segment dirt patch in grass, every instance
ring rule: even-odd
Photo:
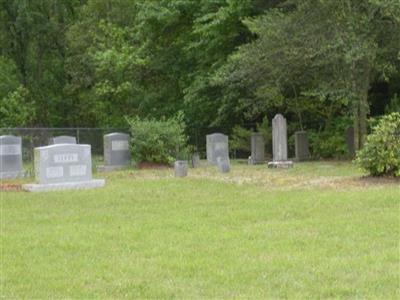
[[[380,185],[399,185],[400,187],[400,178],[384,177],[370,177],[364,176],[366,177],[354,178],[353,181],[354,183],[361,186]]]
[[[0,192],[9,192],[22,191],[22,186],[21,184],[3,183],[1,184],[0,185]]]

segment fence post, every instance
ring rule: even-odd
[[[77,131],[77,143],[80,144],[80,131],[78,126]]]

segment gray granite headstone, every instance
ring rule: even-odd
[[[346,142],[348,147],[349,153],[351,157],[355,157],[355,150],[354,133],[354,128],[352,127],[348,127],[346,131]]]
[[[220,133],[215,133],[206,136],[207,160],[210,164],[217,165],[217,158],[219,157],[228,158],[229,160],[229,155],[228,136],[225,135]]]
[[[200,165],[200,158],[199,153],[194,153],[192,156],[192,167],[194,168],[198,168]]]
[[[273,161],[268,163],[268,167],[273,168],[288,168],[293,166],[293,161],[288,161],[288,157],[287,152],[288,152],[287,143],[287,125],[286,120],[281,114],[277,114],[272,121],[272,133],[273,139],[272,137],[273,149]]]
[[[36,184],[29,184],[23,185],[23,189],[30,191],[45,191],[65,189],[75,189],[90,188],[104,186],[105,182],[103,179],[92,180],[91,146],[83,144],[57,144],[48,146],[40,147],[34,149],[34,161]]]
[[[298,131],[296,132],[295,133],[295,152],[296,160],[298,161],[302,161],[309,160],[310,158],[309,143],[308,136],[306,131]]]
[[[4,136],[0,136],[0,179],[13,178],[23,177],[25,173],[23,169],[22,156],[22,148],[21,137],[18,137],[10,135],[6,135]]]
[[[175,177],[186,177],[188,173],[188,162],[184,160],[177,160],[179,161],[175,161],[174,165]]]
[[[110,171],[125,168],[130,165],[131,157],[131,153],[129,143],[130,135],[123,133],[111,133],[104,136],[104,166],[99,166],[99,170],[104,171]]]
[[[76,138],[72,136],[58,136],[50,138],[49,144],[51,145],[56,144],[77,144]]]
[[[217,159],[217,164],[218,168],[221,173],[226,173],[230,172],[230,162],[229,157],[227,157],[219,156]]]
[[[250,164],[260,164],[264,162],[265,158],[265,144],[263,135],[260,133],[252,133],[251,136],[251,151]]]

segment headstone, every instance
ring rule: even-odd
[[[265,144],[263,135],[260,133],[252,133],[251,136],[251,151],[250,164],[260,164],[264,162],[265,158]]]
[[[186,177],[188,173],[188,162],[184,160],[177,160],[179,161],[175,161],[174,165],[175,177]]]
[[[129,146],[129,135],[124,133],[111,133],[104,136],[104,166],[99,166],[98,169],[100,171],[111,171],[125,168],[129,166],[131,161],[131,152]]]
[[[273,145],[273,161],[268,163],[268,168],[289,168],[293,166],[293,161],[288,161],[288,157],[287,152],[288,152],[287,143],[287,125],[286,120],[281,114],[277,114],[272,121],[272,133],[273,137],[272,141]]]
[[[22,156],[22,146],[21,137],[18,137],[10,135],[6,135],[4,136],[0,136],[0,179],[10,179],[22,177],[26,174],[23,169]]]
[[[76,138],[72,136],[58,136],[50,138],[49,144],[51,145],[58,144],[77,144]]]
[[[230,162],[229,157],[225,157],[219,156],[217,159],[217,164],[218,168],[221,173],[226,173],[230,172]]]
[[[298,131],[296,132],[295,133],[295,152],[296,160],[298,161],[302,161],[309,160],[310,158],[309,143],[308,136],[306,131]]]
[[[351,157],[355,157],[355,150],[354,133],[354,128],[352,127],[348,127],[346,131],[346,142],[348,147],[349,153]]]
[[[92,179],[91,145],[81,144],[57,144],[48,146],[40,147],[34,149],[34,159],[35,175],[37,183],[33,184],[27,184],[23,185],[23,189],[34,192],[39,191],[45,191],[69,189],[82,189],[100,187],[105,185],[105,179]]]
[[[225,135],[220,133],[215,133],[206,136],[207,160],[210,164],[217,165],[217,158],[219,157],[228,158],[229,160],[229,155],[228,136]]]
[[[194,153],[192,156],[192,167],[194,168],[198,168],[200,165],[200,158],[199,153]]]

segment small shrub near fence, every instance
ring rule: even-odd
[[[147,162],[169,164],[178,159],[186,159],[188,154],[187,151],[187,142],[188,138],[185,134],[185,126],[183,120],[183,115],[178,114],[178,116],[168,119],[157,120],[153,119],[140,119],[138,116],[127,120],[130,126],[131,136],[131,142],[132,156],[136,163]]]
[[[400,177],[400,113],[393,113],[383,117],[378,124],[373,130],[372,134],[369,135],[363,149],[358,152],[356,162],[364,169],[374,176],[381,176],[385,175],[390,176]]]

